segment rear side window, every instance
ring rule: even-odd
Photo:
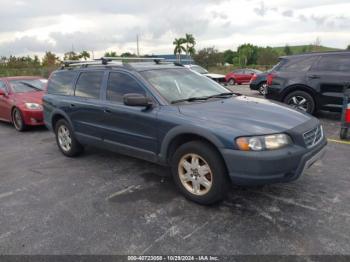
[[[348,55],[329,55],[325,56],[322,56],[317,64],[316,68],[319,70],[326,71],[343,71],[350,72],[350,56]]]
[[[141,87],[135,79],[123,73],[116,72],[112,72],[109,76],[107,90],[107,100],[109,100],[115,102],[122,102],[123,100],[123,96],[126,94],[133,93],[146,95],[146,94],[145,90]]]
[[[50,79],[48,83],[48,93],[51,94],[66,95],[70,95],[72,90],[73,90],[73,82],[75,78],[76,74],[74,71],[63,71],[61,72],[56,72],[52,74]]]
[[[93,71],[89,72],[85,72],[81,73],[77,82],[75,92],[75,96],[89,98],[98,99],[100,95],[99,96],[104,73],[103,71]]]
[[[6,87],[5,83],[1,80],[0,81],[0,90],[6,91]]]
[[[287,62],[278,69],[281,71],[300,72],[305,72],[309,70],[317,59],[318,59],[318,56],[310,56],[312,57],[308,57],[296,58],[292,59]]]

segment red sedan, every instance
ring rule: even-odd
[[[253,69],[237,69],[232,72],[228,73],[225,77],[226,81],[229,85],[241,84],[245,83],[249,83],[251,79],[254,74],[258,74],[262,73],[261,71]]]
[[[43,113],[42,100],[46,87],[47,80],[39,77],[26,77],[12,77],[0,78],[0,120],[12,123],[17,131],[24,131],[29,126],[33,126],[44,125],[43,120]]]

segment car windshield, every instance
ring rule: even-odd
[[[230,93],[230,91],[207,77],[198,74],[186,69],[164,69],[160,70],[152,70],[141,72],[143,76],[168,102],[173,103],[173,102],[185,99],[205,97],[219,95],[225,93]]]
[[[196,65],[197,66],[191,66],[191,69],[196,72],[202,74],[208,74],[208,71],[205,69],[201,67]]]
[[[9,82],[13,90],[13,92],[18,93],[33,92],[40,91],[44,91],[47,81],[46,79],[21,79],[23,80],[17,79],[19,80],[10,80]]]

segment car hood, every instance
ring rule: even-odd
[[[16,93],[15,96],[15,101],[18,103],[36,103],[41,105],[42,103],[42,98],[45,93],[44,91],[37,91],[39,92],[34,92]]]
[[[232,129],[242,135],[258,135],[275,133],[279,132],[283,132],[296,127],[312,119],[312,116],[274,102],[270,102],[269,100],[242,96],[238,96],[227,99],[213,101],[209,101],[202,103],[189,104],[179,106],[180,113],[186,116],[193,118],[193,121],[201,120],[199,124],[203,124],[203,121],[209,126],[215,127]]]
[[[219,78],[225,78],[225,76],[220,74],[213,74],[210,73],[206,74],[202,74],[210,78],[216,79]]]

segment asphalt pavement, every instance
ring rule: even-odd
[[[219,204],[209,207],[201,206],[186,200],[178,193],[169,175],[169,170],[140,160],[88,147],[82,156],[73,159],[64,157],[58,150],[52,133],[43,128],[36,128],[23,133],[17,133],[10,124],[0,123],[0,254],[213,254],[221,255],[240,254],[288,254],[309,255],[332,254],[350,254],[350,167],[349,163],[350,145],[329,141],[328,150],[323,160],[317,163],[295,182],[253,188],[233,186],[226,200]],[[339,131],[339,115],[323,114],[320,117],[329,138],[336,139]],[[233,86],[233,90],[258,97],[257,92],[252,92],[245,86]]]

